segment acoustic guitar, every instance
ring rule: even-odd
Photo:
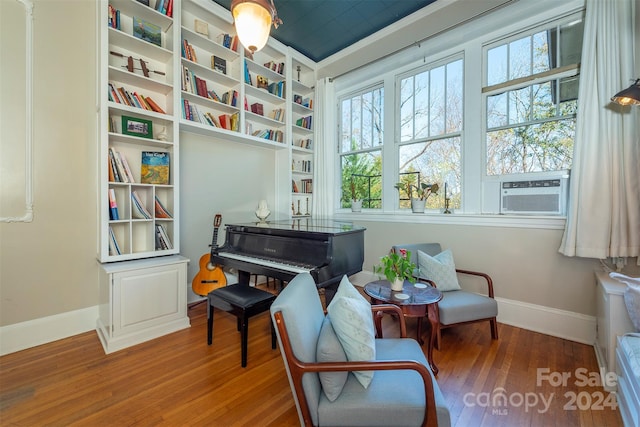
[[[221,215],[216,213],[214,220],[214,229],[213,233],[210,253],[202,255],[199,261],[199,266],[200,270],[192,280],[192,288],[193,292],[201,296],[205,296],[214,289],[221,287],[226,286],[227,282],[225,275],[221,266],[213,264],[213,259],[214,251],[217,247],[217,240],[218,232],[221,222]]]

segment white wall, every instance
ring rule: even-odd
[[[219,230],[217,243],[223,246],[225,237],[225,224],[257,221],[255,214],[259,201],[265,199],[270,207],[274,207],[275,193],[275,151],[189,133],[181,132],[180,137],[180,175],[181,187],[180,194],[181,216],[180,222],[181,232],[181,254],[190,259],[188,270],[189,284],[199,269],[199,259],[204,254],[209,253],[209,245],[212,240],[214,214],[218,213],[222,214],[222,224]],[[199,298],[189,290],[189,301]]]

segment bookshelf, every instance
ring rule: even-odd
[[[313,119],[316,75],[315,63],[292,49],[272,40],[259,52],[249,55],[236,40],[230,12],[218,5],[206,0],[172,0],[172,17],[155,10],[156,0],[150,0],[149,7],[139,0],[100,0],[101,59],[100,76],[100,142],[100,262],[131,260],[179,253],[179,170],[179,134],[184,131],[273,150],[276,161],[276,211],[278,218],[311,214],[313,203],[313,166],[301,170],[294,165],[313,164],[315,123]],[[170,159],[169,182],[158,184],[141,183],[141,156],[144,151],[166,152]],[[130,181],[111,178],[110,150],[125,158],[132,172]],[[142,21],[156,39],[136,36],[133,31]],[[153,208],[157,199],[171,216],[157,217]],[[111,216],[109,191],[119,213],[117,219]],[[152,212],[150,216],[139,215],[139,203]],[[149,131],[135,132],[139,126],[149,126]],[[169,244],[161,244],[157,236],[162,234]],[[117,18],[109,22],[117,10]]]
[[[172,17],[154,10],[155,0],[148,6],[136,0],[112,0],[100,2],[101,63],[106,65],[100,68],[100,96],[101,100],[100,121],[100,197],[101,236],[98,259],[102,262],[122,261],[179,253],[179,239],[177,191],[178,183],[178,123],[175,116],[174,97],[174,56],[176,36]],[[142,152],[163,152],[169,156],[169,181],[161,184],[145,184],[141,172]],[[156,217],[154,207],[156,199],[170,213],[170,217]],[[142,22],[152,36],[140,38],[134,34],[134,27],[139,27]],[[161,229],[169,245],[159,244],[157,232]],[[129,174],[122,170],[123,161],[129,166]],[[140,215],[139,205],[151,215]],[[114,200],[117,217],[112,213]],[[109,199],[109,193],[116,197]]]
[[[188,259],[180,256],[179,215],[179,87],[177,83],[180,33],[173,21],[180,18],[180,0],[150,0],[148,6],[141,0],[100,0],[98,4],[99,58],[99,140],[99,245],[97,257],[101,264],[99,317],[97,321],[97,331],[105,352],[109,353],[189,326],[186,305],[186,267]],[[143,167],[143,153],[152,153],[166,161],[166,165]],[[169,7],[163,12],[154,9],[161,4]]]

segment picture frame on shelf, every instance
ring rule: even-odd
[[[122,134],[127,135],[134,136],[151,139],[153,138],[153,125],[152,121],[122,115]]]
[[[157,25],[138,18],[134,16],[133,19],[133,36],[140,39],[156,45],[160,47],[162,46],[162,32],[161,27]]]

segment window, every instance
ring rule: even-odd
[[[576,119],[576,112],[578,92],[579,64],[582,47],[583,24],[580,18],[575,17],[561,23],[488,46],[485,51],[486,72],[486,85],[483,90],[486,113],[486,175],[516,174],[564,170],[571,168]]]
[[[351,206],[352,196],[352,189],[356,199],[363,200],[363,208],[381,208],[382,202],[381,196],[382,190],[382,158],[384,102],[384,89],[376,86],[340,99],[340,146],[341,190],[340,207],[347,208]]]
[[[447,184],[451,207],[461,207],[461,159],[463,116],[463,60],[459,58],[427,69],[422,68],[400,78],[399,89],[399,128],[398,165],[399,177],[397,182],[410,183],[414,185],[438,183],[441,188],[438,197],[430,197],[427,202],[427,208],[435,209],[443,206],[444,184]],[[406,190],[399,191],[399,207],[404,208],[410,207],[410,200]]]

